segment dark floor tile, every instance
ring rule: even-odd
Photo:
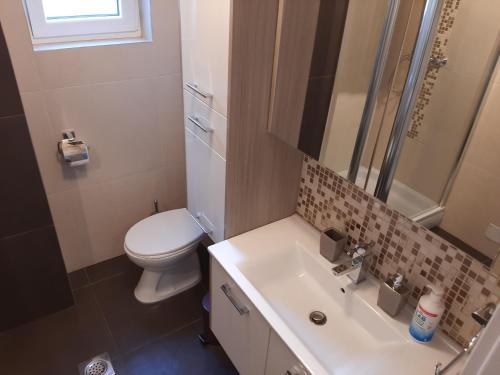
[[[238,373],[220,346],[202,346],[197,338],[198,333],[202,330],[202,325],[199,321],[188,326],[128,354],[117,358],[115,366],[117,374],[122,375],[186,375],[190,374],[237,375]]]
[[[101,308],[104,313],[112,334],[121,353],[126,353],[183,326],[201,318],[201,300],[203,293],[203,288],[198,286],[159,303],[146,305],[137,301],[133,293],[135,287],[140,276],[140,272],[128,272],[92,285]]]
[[[0,334],[0,374],[31,375],[65,375],[78,374],[78,364],[102,352],[107,352],[116,356],[116,347],[106,325],[104,318],[97,304],[91,288],[87,287],[75,292],[75,306]]]
[[[126,272],[130,272],[136,270],[140,270],[140,268],[130,261],[126,255],[122,255],[117,257],[110,259],[88,267],[86,269],[87,274],[90,282],[92,283],[100,281]]]
[[[0,117],[14,115],[23,113],[23,108],[21,102],[15,77],[5,39],[0,24],[0,99]]]
[[[25,117],[20,116],[0,118],[0,138],[2,142],[0,149],[0,174],[1,178],[0,189],[0,206],[1,210],[0,221],[0,238],[22,233],[52,224],[52,220],[46,196],[40,175]]]
[[[0,263],[2,267],[0,274],[0,295],[5,303],[0,310],[0,331],[7,329],[68,307],[73,304],[73,299],[54,227],[48,226],[25,233],[0,239]]]
[[[90,283],[89,282],[85,269],[81,269],[76,271],[75,271],[68,274],[68,277],[70,285],[72,290],[76,290],[86,286]]]

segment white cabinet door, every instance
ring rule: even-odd
[[[188,209],[194,217],[196,217],[204,228],[208,230],[210,236],[215,243],[224,240],[225,186],[225,172],[226,164],[224,159],[214,151],[205,143],[186,127],[186,155],[187,177]]]
[[[189,87],[188,90],[224,116],[227,117],[228,74],[229,60],[230,0],[180,0],[181,17],[182,63],[184,88],[187,84],[197,86],[199,93]],[[204,97],[203,92],[212,95],[212,97]]]
[[[226,146],[227,120],[226,118],[198,99],[187,90],[184,90],[184,116],[185,126],[189,129],[223,158],[226,159]]]
[[[211,261],[211,281],[210,285],[211,301],[211,328],[226,352],[241,375],[264,375],[270,328],[262,316],[255,308],[244,294],[236,285],[216,260],[212,256]]]
[[[265,375],[309,375],[309,372],[305,369],[301,363],[274,331],[271,331],[269,343],[268,354]]]

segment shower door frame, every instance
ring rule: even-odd
[[[421,85],[425,76],[431,51],[433,39],[444,0],[426,0],[421,18],[413,55],[411,59],[406,81],[399,102],[397,113],[391,130],[391,134],[377,182],[374,196],[386,203],[391,188],[405,136],[410,122],[410,117]],[[347,179],[356,184],[363,153],[364,154],[369,131],[373,126],[372,122],[379,94],[381,81],[386,69],[388,52],[393,40],[393,34],[400,6],[400,0],[388,0],[388,6],[382,35],[379,44],[365,104],[348,171]],[[371,164],[368,168],[367,176],[370,176]],[[364,181],[365,188],[368,181]]]
[[[410,123],[415,103],[427,71],[433,42],[435,35],[443,3],[443,0],[427,0],[423,12],[412,58],[404,87],[382,164],[374,195],[377,198],[385,202],[387,201],[395,176],[396,171]]]

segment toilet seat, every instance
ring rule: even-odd
[[[125,250],[133,256],[138,258],[157,259],[161,259],[174,258],[183,253],[190,250],[193,243],[198,242],[203,234],[202,230],[188,211],[185,208],[167,211],[157,214],[144,219],[133,226],[126,234],[124,244]]]

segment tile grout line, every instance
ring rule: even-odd
[[[94,301],[95,302],[99,312],[103,319],[108,333],[109,334],[115,349],[117,353],[117,355],[121,355],[117,342],[112,332],[107,318],[102,307],[96,294],[93,285],[88,284],[88,286],[91,290]]]
[[[25,113],[23,112],[24,113],[13,114],[2,116],[0,116],[0,120],[9,119],[11,119],[21,117],[26,117]]]
[[[142,344],[127,351],[120,355],[123,356],[129,355],[134,352],[139,350],[147,346],[148,345],[152,344],[172,335],[181,331],[197,323],[198,322],[202,321],[202,318],[198,318],[194,320],[181,326],[176,328],[171,331],[159,336],[159,337],[149,340]]]
[[[86,88],[90,87],[103,86],[107,85],[141,81],[149,81],[174,77],[177,76],[181,77],[181,71],[177,72],[173,72],[161,74],[146,75],[141,77],[131,77],[127,78],[115,79],[104,81],[87,82],[83,83],[72,84],[61,86],[49,87],[51,86],[43,87],[44,83],[42,81],[42,86],[36,89],[30,90],[19,90],[19,94],[41,93],[46,94],[47,92],[54,91],[69,89]]]
[[[124,271],[117,273],[110,276],[107,276],[101,279],[94,281],[90,281],[90,277],[87,286],[94,286],[102,282],[107,281],[108,281],[114,278],[122,275],[126,273],[128,271]]]
[[[30,233],[34,232],[48,229],[51,227],[55,227],[53,223],[49,224],[45,224],[38,227],[21,232],[8,235],[4,237],[0,237],[0,239],[4,240],[11,239],[16,237],[23,236]]]
[[[86,282],[85,286],[90,286],[90,279],[87,272],[87,268],[86,266],[83,270],[85,276]]]

